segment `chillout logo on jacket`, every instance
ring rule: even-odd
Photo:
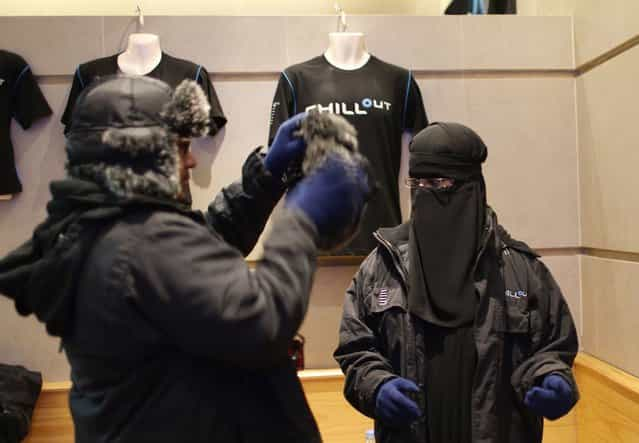
[[[527,293],[526,291],[522,290],[506,290],[504,294],[508,297],[517,299],[526,298],[528,294]]]
[[[386,112],[390,112],[393,104],[387,101],[369,98],[365,98],[360,101],[352,103],[340,102],[333,102],[326,105],[318,104],[307,106],[305,110],[307,112],[314,109],[318,110],[320,112],[328,112],[339,115],[351,116],[360,115],[368,115],[370,110],[377,109]]]

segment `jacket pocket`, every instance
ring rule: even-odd
[[[530,355],[531,351],[532,338],[531,329],[531,312],[524,310],[518,304],[506,302],[503,319],[496,327],[496,331],[503,334],[504,344],[504,363],[509,374]]]

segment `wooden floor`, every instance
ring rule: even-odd
[[[546,422],[544,443],[639,443],[639,380],[588,355],[580,355],[576,361],[575,370],[582,397],[577,407],[571,414],[555,422]],[[364,441],[364,432],[373,427],[372,421],[354,410],[344,399],[342,394],[343,378],[339,370],[321,370],[317,371],[305,371],[300,374],[308,400],[326,443],[360,443]],[[46,384],[35,411],[31,433],[25,443],[73,443],[73,429],[67,403],[69,383]]]
[[[580,365],[577,374],[577,381],[582,393],[582,398],[578,405],[577,412],[577,432],[578,442],[617,443],[639,443],[639,379],[630,375],[592,357],[583,354],[580,358]]]
[[[72,443],[74,439],[73,425],[68,405],[68,399],[70,383],[45,383],[42,394],[39,399],[34,412],[33,420],[30,435],[23,441],[27,443]]]

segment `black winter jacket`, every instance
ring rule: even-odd
[[[558,286],[548,270],[528,246],[511,238],[497,223],[496,215],[489,209],[482,248],[475,267],[476,290],[479,300],[475,321],[475,332],[478,361],[473,388],[472,411],[472,443],[538,443],[542,442],[543,420],[527,409],[523,403],[526,392],[549,373],[559,373],[570,383],[575,393],[574,403],[579,397],[571,368],[578,349],[578,339],[571,314]],[[390,378],[400,376],[422,384],[425,378],[424,321],[407,312],[408,223],[395,228],[379,230],[375,235],[380,244],[362,264],[346,294],[338,347],[334,354],[346,377],[344,392],[349,402],[363,414],[375,419],[375,401],[378,388]],[[376,419],[376,441],[380,443],[428,443],[427,423],[421,418],[410,427],[400,429],[390,427]],[[438,407],[428,404],[427,392],[424,407]],[[384,294],[382,301],[378,299],[380,292]]]
[[[264,168],[259,154],[253,153],[244,165],[243,180],[224,189],[205,213],[187,212],[159,206],[133,204],[117,209],[108,223],[101,218],[98,233],[88,238],[80,237],[75,243],[92,243],[82,268],[59,269],[60,260],[41,261],[30,274],[56,281],[47,266],[78,281],[62,287],[74,288],[69,315],[56,315],[72,325],[59,321],[64,348],[71,365],[70,405],[75,427],[77,443],[202,442],[295,442],[314,443],[322,441],[287,350],[306,313],[316,261],[316,230],[313,224],[301,213],[285,212],[275,225],[264,246],[264,257],[252,271],[243,258],[253,248],[272,210],[285,189]],[[14,296],[19,310],[32,283],[21,282],[9,263],[22,262],[35,248],[26,244],[0,266],[0,288]],[[41,321],[57,310],[35,308]],[[66,232],[57,243],[68,243],[72,233]],[[30,312],[23,305],[21,313]]]

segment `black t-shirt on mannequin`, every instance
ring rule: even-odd
[[[376,245],[372,234],[377,228],[395,226],[401,223],[398,179],[401,157],[402,134],[406,131],[416,133],[428,125],[420,90],[410,71],[382,61],[374,56],[361,68],[354,70],[344,70],[331,65],[323,55],[303,63],[287,68],[281,75],[273,101],[269,139],[269,146],[282,122],[294,115],[311,109],[343,115],[358,131],[360,150],[369,160],[380,188],[369,204],[363,217],[360,232],[346,248],[333,255],[367,255]]]
[[[13,148],[10,137],[10,130],[11,120],[15,119],[24,130],[31,127],[32,123],[40,118],[51,115],[52,112],[37,83],[29,66],[21,56],[7,51],[0,50],[0,195],[16,194],[23,190],[16,169]]]
[[[517,5],[516,0],[482,0],[483,10],[490,14],[517,14]],[[445,14],[450,15],[464,15],[472,12],[473,3],[472,0],[452,0],[448,7],[446,9]]]
[[[159,65],[146,75],[163,81],[173,88],[177,87],[184,79],[191,79],[197,81],[207,96],[211,107],[210,115],[211,123],[210,136],[214,135],[225,125],[227,121],[216,93],[205,68],[189,61],[176,58],[162,52],[162,57]],[[120,74],[117,55],[101,58],[83,64],[78,67],[75,73],[67,105],[61,120],[66,127],[65,134],[70,124],[74,105],[81,92],[94,81],[101,77]]]

